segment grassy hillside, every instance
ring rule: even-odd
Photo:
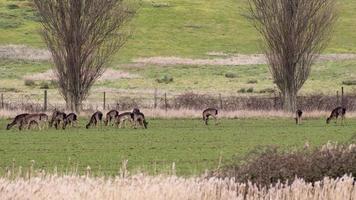
[[[307,140],[313,146],[319,146],[329,141],[346,142],[355,134],[356,125],[354,120],[348,119],[345,126],[331,124],[327,126],[324,119],[304,120],[302,125],[297,127],[292,119],[250,119],[220,120],[218,127],[212,124],[207,128],[201,120],[186,119],[174,120],[148,119],[149,125],[148,130],[138,129],[116,129],[112,127],[105,127],[99,131],[95,128],[87,130],[83,127],[88,120],[81,118],[80,128],[70,128],[65,130],[31,131],[20,132],[16,130],[7,131],[0,128],[0,172],[12,165],[14,159],[17,166],[27,167],[31,165],[31,160],[35,160],[35,168],[42,168],[50,172],[56,165],[61,172],[78,164],[80,172],[83,172],[89,164],[93,172],[101,171],[106,174],[112,174],[117,173],[123,160],[128,159],[128,169],[135,169],[139,168],[153,173],[155,169],[160,172],[171,168],[173,162],[175,162],[178,175],[185,175],[200,174],[206,169],[215,169],[218,165],[220,155],[224,165],[235,155],[241,157],[257,146],[270,145],[277,145],[287,149],[302,148]],[[5,127],[8,121],[0,120],[0,127]]]
[[[248,21],[242,16],[245,12],[245,0],[196,0],[192,1],[188,0],[162,0],[156,1],[144,0],[138,14],[134,19],[132,23],[134,33],[125,47],[117,56],[118,60],[123,62],[135,57],[156,56],[175,56],[198,57],[206,56],[206,53],[214,51],[232,53],[252,53],[259,52],[259,38],[256,32],[250,25]],[[38,31],[39,27],[38,20],[29,4],[26,0],[19,1],[13,0],[0,0],[0,44],[24,44],[36,47],[45,47],[39,36]],[[327,52],[356,52],[356,0],[344,0],[339,2],[340,18],[335,30],[335,34]]]

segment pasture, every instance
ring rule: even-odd
[[[326,125],[325,119],[312,119],[304,120],[302,125],[296,126],[294,121],[290,119],[276,118],[264,119],[260,118],[252,119],[221,119],[217,126],[212,123],[207,128],[200,119],[149,119],[149,129],[118,129],[111,127],[95,128],[87,130],[84,126],[87,119],[81,118],[79,128],[69,128],[65,130],[56,130],[52,129],[41,131],[35,130],[18,132],[17,128],[6,132],[5,127],[9,120],[1,119],[0,124],[0,172],[2,173],[13,165],[28,168],[34,159],[36,169],[44,169],[51,172],[56,166],[60,172],[64,172],[77,166],[82,174],[89,165],[93,173],[99,175],[110,175],[117,174],[124,160],[128,160],[128,171],[143,170],[152,174],[169,172],[174,161],[177,174],[186,176],[202,174],[206,169],[212,170],[218,167],[220,158],[222,158],[222,164],[230,163],[233,157],[242,157],[257,146],[276,145],[290,149],[302,148],[307,140],[311,146],[319,146],[329,141],[338,142],[349,142],[356,134],[356,119],[347,119],[344,126],[334,124]]]

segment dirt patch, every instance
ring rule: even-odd
[[[135,74],[131,74],[127,72],[110,69],[107,69],[103,75],[99,78],[99,81],[111,80],[124,79],[128,79],[139,78],[140,76]],[[28,80],[32,80],[36,81],[45,80],[49,81],[52,80],[56,80],[55,74],[54,74],[53,70],[48,70],[48,71],[41,73],[40,73],[29,75],[24,76],[23,79]]]
[[[237,54],[231,55],[225,54],[221,52],[212,52],[207,54],[210,56],[215,56],[218,58],[206,59],[195,59],[176,57],[156,57],[142,58],[134,59],[133,62],[137,64],[143,64],[164,65],[222,65],[229,66],[246,65],[263,64],[267,64],[266,57],[262,54],[249,54],[251,55],[243,54]],[[318,57],[317,62],[331,61],[352,60],[356,59],[356,54],[325,54]]]
[[[12,59],[31,60],[49,60],[51,59],[51,55],[49,51],[42,49],[38,49],[32,48],[22,45],[7,45],[5,46],[0,46],[0,58]]]
[[[262,54],[229,54],[222,52],[208,52],[207,55],[214,58],[202,59],[197,59],[177,57],[155,57],[141,58],[133,59],[133,63],[128,64],[130,65],[137,66],[143,66],[147,64],[160,65],[219,65],[232,66],[243,65],[266,64],[267,62],[266,57]],[[14,59],[29,60],[51,60],[51,55],[49,51],[44,49],[37,49],[29,47],[22,45],[6,45],[4,46],[0,46],[0,58]],[[356,59],[356,54],[322,54],[317,60],[318,62],[331,61],[352,60]],[[118,77],[121,78],[130,77],[130,75],[121,73]],[[107,79],[118,79],[116,78],[110,78],[113,76],[108,75]]]

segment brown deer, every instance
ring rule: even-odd
[[[110,111],[106,114],[106,118],[104,122],[105,126],[108,126],[108,124],[114,125],[112,123],[119,114],[120,113],[116,110],[112,110]]]
[[[340,106],[336,108],[332,110],[332,111],[329,117],[327,118],[326,123],[329,124],[332,119],[333,119],[337,120],[335,122],[336,124],[340,115],[341,119],[341,123],[343,124],[345,117],[346,112],[346,108]]]
[[[9,130],[14,126],[16,125],[20,126],[21,120],[22,122],[22,119],[28,115],[30,114],[27,113],[22,113],[24,114],[20,114],[15,117],[12,122],[8,124],[6,129]]]
[[[137,128],[137,124],[138,125],[146,129],[147,129],[148,122],[145,119],[145,117],[143,113],[139,112],[139,109],[138,112],[134,110],[136,112],[132,112],[132,116],[131,114],[134,124],[134,128]]]
[[[126,127],[126,122],[129,121],[131,125],[133,124],[134,116],[135,115],[131,112],[127,112],[119,114],[116,118],[116,126],[120,128],[122,128],[122,126]]]
[[[204,121],[207,126],[208,124],[209,117],[213,117],[215,122],[215,124],[217,124],[217,120],[218,110],[214,108],[209,108],[204,110],[202,116],[203,114],[203,121]]]
[[[296,110],[295,116],[294,120],[295,119],[297,125],[300,125],[302,120],[302,116],[303,114],[302,110],[298,109],[299,110]]]
[[[28,129],[31,129],[32,126],[35,125],[41,130],[41,125],[45,125],[46,124],[48,120],[48,116],[44,113],[39,113],[41,114],[31,114],[27,115],[23,118],[22,119],[20,123],[19,130],[23,130],[21,129],[25,126],[27,126]]]
[[[91,116],[89,123],[86,125],[86,129],[89,129],[89,127],[94,125],[96,128],[99,122],[101,126],[102,123],[103,113],[99,111],[96,112]]]
[[[63,130],[64,129],[65,129],[67,125],[71,125],[69,126],[73,127],[77,125],[77,115],[75,113],[71,113],[67,115],[66,116],[64,120]]]
[[[62,122],[62,127],[64,130],[64,126],[65,122],[64,121],[66,117],[66,113],[58,111],[59,110],[54,110],[54,112],[52,114],[51,120],[49,121],[49,125],[51,128],[54,124],[54,126],[57,130]]]

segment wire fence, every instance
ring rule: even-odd
[[[151,94],[123,94],[111,91],[104,91],[90,96],[82,105],[82,110],[108,110],[112,109],[125,110],[129,110],[135,107],[149,109],[162,109],[166,110],[175,109],[187,109],[200,110],[210,107],[214,107],[223,110],[235,111],[236,110],[281,110],[283,106],[283,100],[280,93],[274,93],[256,96],[252,95],[248,96],[235,95],[209,94],[188,93],[176,94],[172,94],[156,90]],[[66,110],[66,105],[63,99],[54,91],[43,90],[41,96],[37,90],[35,94],[20,94],[8,92],[1,94],[0,103],[1,109],[12,110],[23,110],[31,112],[47,111],[56,108]],[[356,110],[356,94],[349,94],[345,95],[344,89],[342,87],[340,94],[337,90],[336,95],[326,95],[318,94],[303,96],[299,96],[297,105],[298,109],[307,110],[330,110],[338,106],[344,106],[351,111]]]

